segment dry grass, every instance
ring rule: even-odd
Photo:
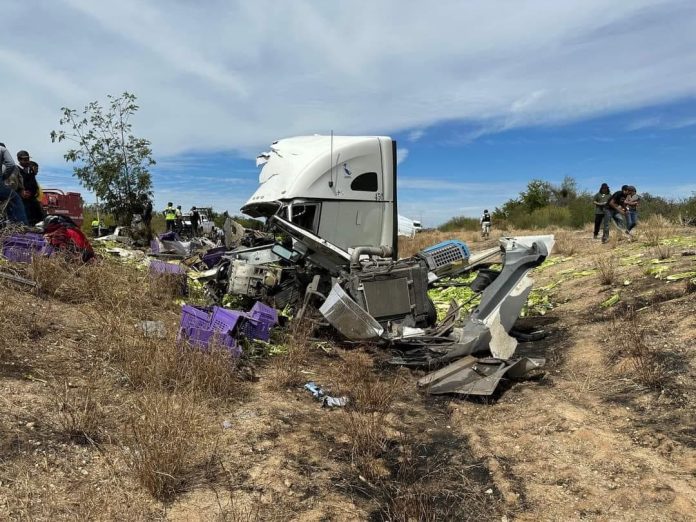
[[[618,331],[625,332],[625,335],[617,336],[609,345],[610,349],[607,353],[607,358],[615,367],[617,373],[641,386],[651,389],[660,389],[666,386],[669,378],[669,374],[659,350],[650,345],[648,341],[650,333],[643,325],[633,309],[629,307],[622,318],[613,320],[612,331]]]
[[[248,390],[245,380],[240,371],[240,362],[226,348],[215,342],[204,352],[183,342],[177,342],[175,338],[176,327],[175,323],[169,323],[167,336],[163,339],[148,337],[138,328],[129,324],[120,323],[111,327],[99,341],[110,347],[111,356],[129,384],[135,389],[164,389],[179,393],[184,391],[208,398],[228,399],[245,394]]]
[[[594,258],[594,266],[598,271],[598,275],[601,285],[611,285],[615,283],[617,278],[617,258],[613,255],[599,255]]]
[[[674,234],[675,226],[661,215],[654,215],[643,221],[640,228],[643,241],[647,246],[658,246],[662,240]]]
[[[70,389],[66,382],[62,392],[58,395],[55,403],[57,414],[56,427],[65,435],[68,440],[82,445],[98,443],[102,440],[104,420],[104,414],[100,405],[94,397],[94,391],[90,388],[82,390]]]
[[[673,247],[669,245],[662,244],[658,244],[651,249],[652,255],[657,258],[661,260],[668,259],[673,255],[674,251]]]
[[[473,250],[475,244],[483,241],[480,232],[463,230],[450,232],[443,232],[436,230],[418,233],[412,238],[398,237],[399,252],[399,256],[403,258],[412,256],[428,247],[444,241],[454,239],[463,241],[469,245]],[[495,230],[491,232],[491,239],[496,235]]]
[[[200,429],[201,419],[200,406],[194,394],[171,395],[154,392],[142,396],[138,401],[133,415],[129,423],[130,439],[126,454],[133,473],[142,486],[157,499],[168,500],[187,487],[194,476],[196,459],[200,445]]]
[[[571,256],[576,253],[578,244],[577,237],[567,230],[559,230],[555,235],[554,253],[566,256]]]
[[[401,373],[391,375],[375,369],[373,357],[364,351],[357,349],[342,353],[340,363],[334,369],[332,380],[335,384],[331,391],[335,395],[348,396],[350,400],[349,408],[361,412],[387,412],[391,410],[395,400],[404,393],[407,386],[409,386],[408,378]]]
[[[290,387],[294,387],[304,384],[307,380],[307,376],[301,372],[306,369],[310,356],[310,348],[311,344],[309,339],[311,331],[311,325],[305,322],[295,325],[286,336],[283,343],[287,347],[287,352],[283,354],[275,356],[271,361],[269,369],[269,378],[268,382],[271,387],[277,390],[285,390]]]

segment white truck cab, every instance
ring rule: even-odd
[[[326,136],[315,135],[283,139],[272,144],[270,151],[258,156],[257,164],[263,165],[259,178],[260,186],[242,208],[242,212],[254,217],[269,217],[276,214],[346,251],[362,246],[374,247],[387,246],[391,248],[396,259],[398,222],[396,194],[396,142],[387,137]]]

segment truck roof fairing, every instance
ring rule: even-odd
[[[375,201],[375,193],[351,189],[352,181],[361,174],[375,172],[380,179],[391,179],[390,165],[392,161],[392,139],[388,137],[332,136],[315,135],[289,138],[274,142],[270,151],[260,156],[265,162],[259,176],[260,186],[242,208],[243,212],[254,217],[267,216],[275,212],[278,201],[289,201],[296,198],[331,200]],[[393,202],[395,198],[393,183],[383,183],[380,195],[382,201]]]

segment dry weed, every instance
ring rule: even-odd
[[[660,351],[652,347],[647,341],[649,333],[639,320],[634,310],[630,307],[622,318],[614,320],[612,330],[625,332],[625,335],[618,336],[611,344],[606,356],[609,362],[615,364],[618,373],[638,384],[651,389],[662,389],[668,381],[669,376]]]
[[[261,506],[258,502],[244,504],[239,499],[239,491],[231,487],[228,492],[229,496],[227,502],[223,504],[222,500],[218,498],[218,502],[219,512],[216,518],[217,522],[256,522],[263,519],[261,516]]]
[[[577,239],[572,233],[566,230],[559,230],[555,235],[555,241],[554,250],[556,254],[567,256],[571,256],[575,254],[577,250]]]
[[[177,342],[173,333],[177,328],[172,324],[169,329],[170,333],[164,340],[146,336],[142,331],[128,324],[121,324],[105,334],[106,338],[99,341],[107,342],[111,349],[111,354],[127,380],[136,389],[165,389],[174,392],[182,392],[195,393],[208,398],[229,398],[246,392],[246,385],[239,371],[240,363],[227,349],[215,341],[204,351],[183,342]]]
[[[653,256],[661,260],[668,259],[673,255],[673,247],[669,245],[662,244],[658,244],[652,248],[651,252]]]
[[[294,326],[287,336],[283,344],[287,347],[287,353],[275,356],[270,363],[269,374],[269,385],[273,388],[280,390],[284,390],[289,387],[298,386],[306,382],[307,378],[302,372],[305,368],[308,362],[310,354],[310,338],[311,326],[307,323],[301,323]]]
[[[155,392],[140,396],[137,403],[137,408],[129,423],[131,439],[127,451],[130,466],[137,479],[149,493],[159,500],[169,500],[186,486],[191,477],[195,463],[196,451],[200,444],[199,426],[201,421],[200,408],[195,394],[167,395]]]
[[[644,243],[649,246],[658,246],[663,239],[674,234],[674,225],[661,215],[653,215],[641,223],[641,234],[644,240]]]
[[[49,257],[37,257],[33,259],[30,271],[31,277],[38,285],[43,295],[71,304],[90,303],[92,311],[98,315],[102,321],[108,321],[115,315],[121,318],[125,317],[144,318],[153,311],[159,311],[176,308],[171,297],[177,294],[179,282],[165,277],[153,277],[145,270],[139,270],[130,265],[107,259],[103,259],[87,265],[72,262],[60,256]]]
[[[594,257],[594,265],[598,272],[599,280],[602,285],[611,285],[616,281],[617,275],[617,258],[613,255],[602,255]]]
[[[466,230],[450,232],[443,232],[436,230],[417,233],[413,238],[399,237],[398,240],[399,256],[403,258],[412,256],[430,246],[434,245],[443,241],[455,239],[469,243],[477,243],[481,241],[480,232],[476,231],[466,231]]]
[[[376,412],[366,413],[355,411],[342,412],[342,416],[339,424],[341,428],[340,432],[346,436],[349,442],[351,458],[354,464],[367,463],[370,459],[378,457],[385,449],[387,442],[384,414]]]
[[[335,369],[335,374],[333,380],[337,384],[332,390],[334,395],[348,396],[350,400],[350,408],[362,412],[388,412],[396,398],[402,393],[407,383],[400,375],[389,376],[375,372],[373,358],[363,351],[355,350],[346,352],[342,355],[341,362]]]
[[[104,419],[102,408],[95,399],[91,388],[78,391],[69,389],[67,382],[55,402],[57,417],[56,424],[59,430],[70,440],[78,444],[90,444],[99,442],[102,438]]]

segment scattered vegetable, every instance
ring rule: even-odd
[[[603,302],[601,304],[602,307],[607,308],[612,306],[616,304],[620,301],[620,297],[618,293],[613,295],[609,298]]]
[[[696,271],[691,271],[693,272],[686,272],[677,274],[673,274],[665,277],[666,280],[671,281],[675,281],[689,278],[696,277]]]

